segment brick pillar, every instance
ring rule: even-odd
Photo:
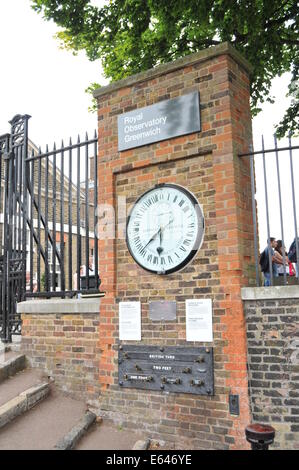
[[[139,195],[157,183],[170,182],[180,184],[193,192],[203,207],[206,224],[204,243],[195,258],[183,271],[162,278],[145,272],[134,263],[127,250],[125,240],[117,237],[100,240],[100,268],[103,288],[107,293],[101,305],[99,346],[102,352],[99,366],[101,390],[99,405],[106,416],[128,427],[145,427],[151,435],[196,448],[246,449],[244,430],[250,419],[249,412],[245,322],[241,297],[241,287],[250,284],[254,278],[253,243],[253,231],[251,209],[250,175],[248,162],[238,157],[239,153],[248,151],[251,140],[251,120],[249,102],[249,65],[229,44],[225,43],[112,84],[97,91],[99,134],[99,163],[98,182],[100,203],[111,204],[116,209],[119,195],[126,198],[128,204],[133,204]],[[118,385],[117,349],[118,345],[118,302],[124,300],[141,300],[142,307],[142,344],[193,345],[185,342],[185,299],[192,298],[212,298],[215,360],[215,397],[207,397],[120,389]],[[191,92],[200,91],[202,131],[118,153],[117,128],[117,115]],[[148,320],[148,301],[161,299],[177,301],[177,322],[158,326]],[[240,416],[230,416],[228,406],[229,393],[240,395]]]

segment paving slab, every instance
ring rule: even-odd
[[[84,414],[86,410],[86,404],[63,395],[54,389],[48,398],[23,415],[17,418],[12,422],[0,430],[0,450],[53,450],[56,444],[78,421]]]
[[[84,436],[76,446],[76,450],[131,450],[136,442],[139,440],[144,439],[144,434],[127,430],[123,430],[119,427],[108,424],[106,424],[104,420],[102,423],[93,425],[89,432]]]
[[[8,378],[0,384],[0,406],[4,404],[24,391],[31,387],[40,383],[45,380],[42,372],[35,369],[27,369],[18,373],[14,376]]]

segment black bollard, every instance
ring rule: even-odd
[[[255,423],[257,424],[251,424],[246,427],[245,432],[247,441],[251,444],[252,450],[268,450],[269,445],[271,445],[274,441],[275,434],[275,430],[272,426],[261,424]]]

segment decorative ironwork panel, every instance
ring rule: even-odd
[[[28,121],[31,116],[25,115],[17,115],[10,121],[11,127],[11,133],[6,136],[5,147],[2,143],[1,180],[1,188],[4,194],[1,198],[3,201],[3,210],[2,241],[3,244],[0,270],[1,274],[1,313],[0,322],[1,337],[4,342],[11,341],[12,334],[21,334],[21,317],[17,313],[17,303],[24,299],[26,276],[26,225],[27,201],[26,178],[26,167],[25,160],[27,155],[28,141]],[[2,180],[2,173],[5,178]]]
[[[0,339],[4,340],[7,334],[7,317],[5,301],[5,290],[4,261],[3,230],[3,223],[0,226],[1,243],[0,260]],[[10,134],[5,134],[0,137],[0,206],[1,204],[0,212],[4,214],[4,190],[6,178],[5,166],[6,166],[5,160],[8,158]]]
[[[141,345],[120,345],[119,350],[119,385],[123,387],[143,389],[144,390],[155,390],[179,393],[185,393],[214,396],[213,348],[209,347],[164,347]]]
[[[0,262],[1,304],[0,329],[1,339],[5,342],[11,341],[12,334],[21,334],[21,319],[17,312],[16,303],[24,299],[26,276],[26,226],[24,222],[26,216],[27,206],[26,173],[26,167],[25,162],[28,144],[28,122],[30,115],[17,115],[10,121],[11,127],[11,134],[7,134],[1,138],[0,150],[1,168],[1,195],[0,199],[2,204],[3,222],[1,228],[2,250]]]

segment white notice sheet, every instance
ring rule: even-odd
[[[141,341],[141,306],[140,302],[137,301],[133,302],[119,302],[119,340],[130,340]]]
[[[186,301],[186,341],[209,342],[213,341],[212,309],[212,299],[190,299]]]

